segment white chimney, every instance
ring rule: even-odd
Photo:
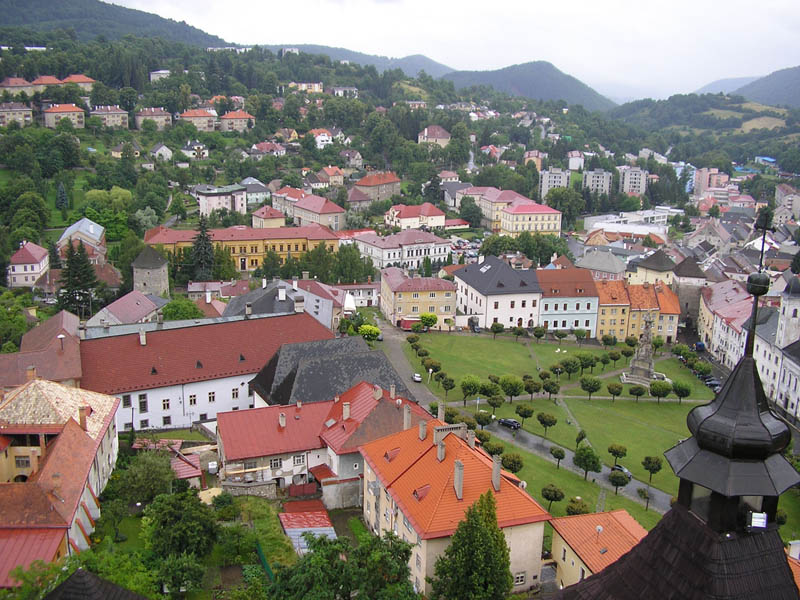
[[[292,280],[292,287],[294,291],[297,291],[298,289],[298,282],[296,278]]]
[[[482,264],[484,262],[485,256],[483,255],[479,255],[478,260],[478,264]]]
[[[800,540],[796,540],[788,542],[788,552],[789,556],[795,559],[800,559]]]
[[[205,300],[206,304],[210,304],[211,302],[211,292],[210,290],[206,290],[205,295]]]
[[[278,287],[278,301],[282,302],[286,301],[286,288],[282,287]]]
[[[463,499],[463,489],[464,467],[463,463],[459,460],[454,460],[454,487],[456,496],[459,500]]]
[[[262,278],[262,289],[265,288],[266,288],[267,282],[266,278]]]
[[[297,400],[296,405],[296,407],[299,411],[302,407],[302,402],[301,400]]]
[[[304,280],[308,280],[309,278],[309,271],[302,271],[302,279]]]
[[[282,429],[286,427],[286,417],[285,413],[281,412],[279,415],[279,425]]]
[[[350,417],[350,402],[344,402],[342,408],[342,419],[347,421]]]
[[[379,400],[382,396],[383,395],[383,391],[381,387],[376,385],[373,390],[373,397],[375,400]]]
[[[139,332],[139,342],[141,346],[146,346],[146,333],[144,329],[140,329]]]
[[[248,302],[247,302],[245,306],[245,316],[248,317],[252,315],[252,303]]]
[[[409,404],[405,404],[403,411],[403,430],[405,431],[411,427],[411,408]]]
[[[340,399],[340,397],[337,393],[334,398],[334,403],[338,403]]]
[[[391,384],[390,387],[390,398],[393,399],[395,398],[396,394],[396,388],[395,384]]]
[[[500,491],[501,472],[501,459],[500,455],[493,455],[492,480],[492,485],[495,491],[498,492]]]
[[[437,445],[437,458],[439,462],[443,461],[445,457],[445,445],[443,440],[440,440]]]
[[[424,419],[419,421],[419,439],[420,441],[424,441],[426,439],[427,435],[427,423]]]

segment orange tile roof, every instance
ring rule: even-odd
[[[41,75],[31,82],[34,85],[59,85],[63,82],[55,77],[50,75]]]
[[[330,166],[326,167],[323,167],[322,170],[324,173],[330,177],[337,176],[343,176],[343,172],[341,170],[338,166]]]
[[[647,531],[623,509],[607,512],[586,514],[554,518],[550,522],[554,529],[594,574],[615,562],[632,548],[647,535]],[[603,527],[598,535],[597,526]]]
[[[589,270],[577,268],[564,268],[562,269],[536,269],[536,275],[544,297],[592,297],[597,296],[596,285]]]
[[[654,285],[647,283],[639,285],[628,285],[628,295],[630,299],[631,310],[646,310],[659,308]]]
[[[602,280],[596,282],[599,300],[599,305],[630,305],[630,300],[628,294],[626,282],[621,280]]]
[[[64,83],[95,83],[95,80],[83,74],[71,74],[61,82]]]
[[[188,118],[214,118],[214,115],[205,110],[201,109],[190,109],[179,115],[183,119]]]
[[[550,515],[529,494],[502,476],[500,491],[494,491],[491,481],[492,473],[492,460],[488,455],[471,446],[456,434],[450,433],[444,438],[445,458],[440,462],[437,457],[437,449],[433,442],[434,428],[443,424],[435,419],[428,421],[426,439],[419,440],[418,426],[358,447],[365,460],[412,524],[416,532],[424,539],[440,538],[452,535],[468,508],[487,490],[491,490],[496,499],[498,524],[501,528],[550,520]],[[464,471],[462,500],[456,497],[453,483],[455,459],[463,463]]]
[[[46,113],[66,113],[83,112],[83,110],[74,104],[55,104],[44,111]]]
[[[243,110],[237,110],[233,111],[227,113],[220,118],[223,119],[250,119],[254,121],[255,117]]]
[[[787,555],[788,563],[792,573],[792,575],[796,585],[800,588],[800,560],[791,557]]]
[[[661,314],[680,314],[681,310],[679,298],[675,292],[668,286],[662,284],[658,284],[655,286],[657,297],[657,299]]]
[[[31,83],[26,80],[22,78],[12,77],[6,77],[0,84],[1,87],[13,87],[20,86],[22,87],[31,85]]]
[[[368,175],[360,179],[356,184],[356,185],[368,187],[394,183],[399,183],[400,179],[392,172],[383,172]]]

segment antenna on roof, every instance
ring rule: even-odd
[[[603,531],[603,527],[601,525],[597,525],[596,528],[597,536],[597,540],[599,544],[599,539],[600,535]]]

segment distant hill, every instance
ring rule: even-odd
[[[577,79],[560,71],[550,63],[545,61],[537,61],[507,67],[502,69],[490,71],[455,71],[444,75],[444,79],[452,81],[457,89],[483,85],[492,86],[495,90],[514,95],[544,100],[563,100],[570,104],[581,104],[588,110],[607,110],[616,106],[613,102]]]
[[[228,45],[225,41],[218,37],[206,33],[185,23],[163,18],[155,14],[105,3],[97,0],[0,0],[0,21],[3,27],[20,26],[39,31],[47,31],[59,29],[73,29],[80,40],[91,40],[101,35],[109,39],[117,39],[129,34],[138,36],[157,37],[172,41],[207,47]]]
[[[715,94],[719,93],[728,94],[760,78],[760,76],[755,76],[751,77],[744,77],[720,79],[706,85],[693,92],[698,95],[707,94]]]
[[[735,90],[735,94],[743,96],[748,99],[775,106],[781,106],[800,107],[800,66],[779,70],[756,80]]]
[[[423,55],[413,55],[400,58],[392,58],[367,54],[343,48],[309,44],[261,44],[261,46],[276,52],[284,48],[296,48],[302,52],[313,54],[321,54],[329,56],[334,61],[346,60],[352,63],[362,65],[373,65],[380,72],[387,70],[400,68],[409,77],[416,77],[419,72],[423,70],[429,75],[436,78],[453,71],[450,67],[437,62]]]

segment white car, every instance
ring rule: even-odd
[[[422,376],[418,373],[414,373],[412,377],[413,381],[416,382],[422,382]]]

